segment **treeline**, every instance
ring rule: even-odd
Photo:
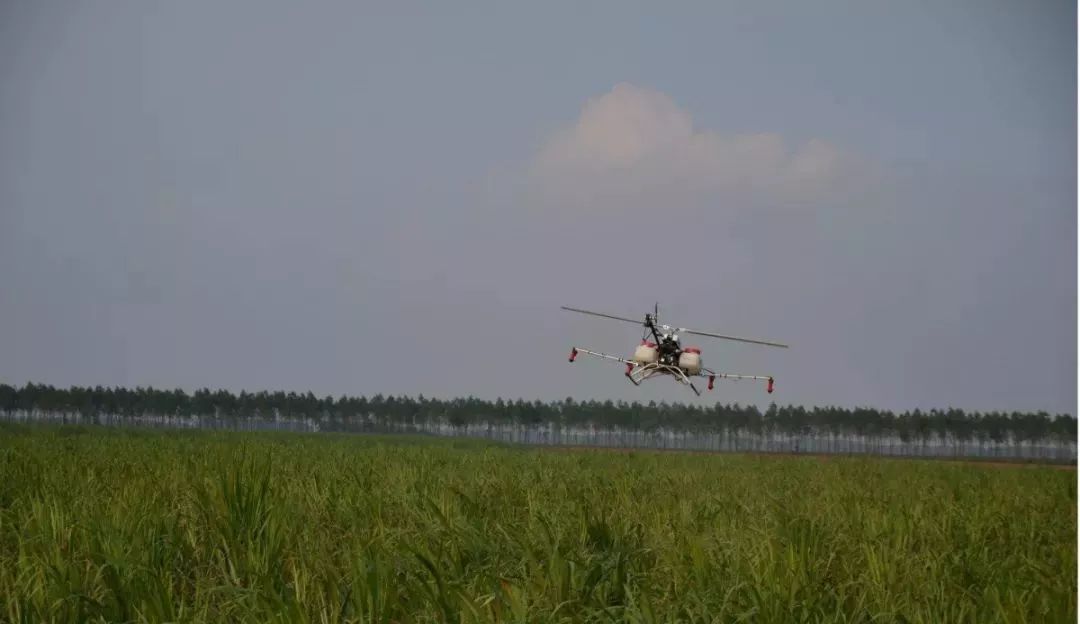
[[[763,412],[754,406],[715,404],[710,406],[661,402],[563,401],[483,400],[469,397],[447,400],[389,396],[320,398],[311,393],[279,392],[238,393],[205,389],[189,394],[182,390],[160,390],[149,388],[72,387],[67,389],[30,383],[20,388],[0,383],[0,412],[26,412],[75,413],[91,417],[101,414],[124,417],[137,417],[145,415],[307,419],[342,422],[369,421],[400,424],[445,423],[455,427],[483,424],[512,424],[529,426],[600,427],[652,432],[661,428],[698,432],[739,432],[769,435],[861,436],[869,438],[898,438],[904,441],[950,440],[995,443],[1076,442],[1077,418],[1064,414],[1003,412],[969,413],[956,409],[895,412],[866,408],[771,406]]]

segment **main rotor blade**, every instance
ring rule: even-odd
[[[736,337],[687,329],[681,329],[682,332],[692,334],[748,343],[784,348],[788,348],[788,345],[775,342]]]
[[[600,317],[628,322],[638,325],[644,325],[644,321],[637,320],[594,312],[585,310],[561,306],[561,309]]]

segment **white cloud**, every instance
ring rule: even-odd
[[[716,132],[694,128],[691,115],[663,92],[621,83],[605,95],[588,99],[575,123],[551,136],[532,161],[529,174],[532,192],[563,202],[601,204],[606,200],[668,202],[730,194],[751,195],[772,201],[801,202],[818,200],[840,189],[851,177],[855,159],[821,138],[793,147],[777,134],[768,133],[725,136]]]

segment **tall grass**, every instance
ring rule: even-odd
[[[665,453],[572,452],[521,448],[468,441],[288,434],[232,433],[0,427],[0,619],[15,622],[135,621],[216,622],[735,622],[1063,622],[1076,620],[1076,472],[1040,467],[995,467],[885,459],[715,456]]]

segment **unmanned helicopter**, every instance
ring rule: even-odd
[[[679,334],[688,334],[783,348],[788,348],[788,345],[775,342],[736,337],[659,324],[658,303],[652,314],[646,313],[643,321],[563,306],[564,310],[641,325],[645,328],[641,342],[636,348],[631,360],[574,346],[570,352],[569,361],[573,363],[579,353],[620,362],[626,365],[625,376],[636,386],[648,379],[658,375],[667,375],[692,389],[697,396],[701,395],[690,378],[699,377],[708,379],[707,389],[712,391],[716,378],[739,380],[745,379],[767,381],[767,393],[773,393],[775,379],[771,376],[733,374],[717,372],[703,366],[700,348],[692,346],[683,347],[680,342]]]

